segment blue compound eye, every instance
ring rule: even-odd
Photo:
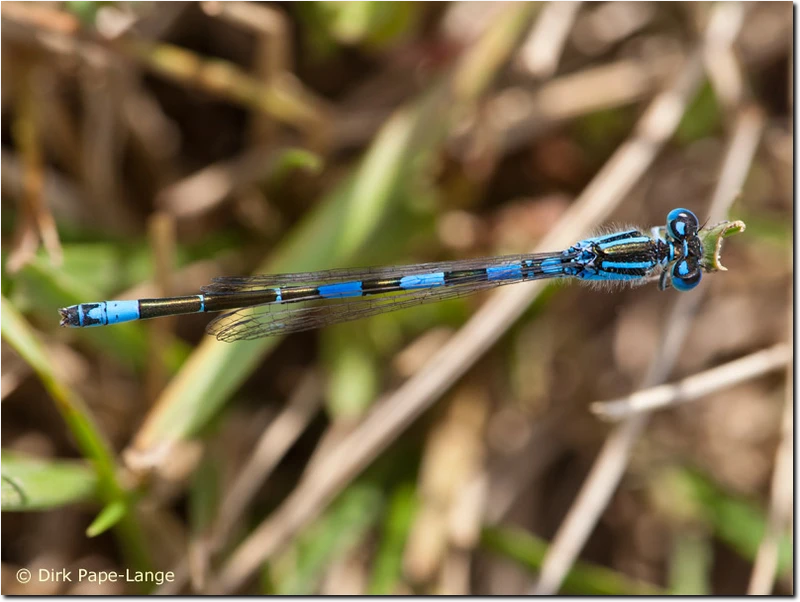
[[[698,231],[699,223],[695,214],[688,209],[680,208],[671,210],[667,217],[667,230],[670,236],[677,240],[683,240],[688,237],[695,235]]]
[[[675,263],[672,269],[672,286],[677,290],[683,292],[688,291],[696,287],[700,282],[702,275],[702,270],[699,266],[694,258],[689,257],[681,259]]]

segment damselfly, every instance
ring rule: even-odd
[[[216,278],[197,295],[178,297],[85,303],[60,309],[62,327],[91,327],[180,314],[226,311],[208,324],[207,331],[221,341],[245,340],[312,329],[426,303],[455,298],[506,284],[552,278],[574,278],[586,282],[636,285],[658,278],[660,289],[691,290],[699,284],[703,272],[722,268],[714,263],[715,255],[705,248],[703,231],[694,212],[679,208],[668,212],[666,226],[653,227],[648,235],[638,229],[626,229],[581,240],[563,251],[538,254],[526,254],[389,267],[345,269],[287,274]]]

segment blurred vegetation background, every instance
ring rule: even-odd
[[[4,594],[185,592],[314,593],[746,593],[792,593],[792,385],[783,359],[739,383],[621,426],[602,421],[590,408],[592,402],[624,397],[643,386],[682,379],[790,340],[792,323],[792,5],[788,3],[510,3],[306,2],[302,3],[8,2],[2,3],[2,573]],[[203,335],[208,316],[188,316],[86,331],[59,329],[57,308],[86,301],[193,294],[214,276],[444,260],[529,251],[560,236],[572,242],[602,224],[662,225],[669,209],[685,205],[703,219],[733,202],[727,216],[747,222],[747,232],[727,242],[721,259],[730,271],[706,276],[689,302],[653,286],[609,292],[573,285],[532,286],[501,327],[488,321],[506,296],[476,315],[489,296],[455,300],[280,339],[224,344]],[[99,571],[158,571],[140,583],[58,583],[37,578],[40,568]],[[590,518],[578,501],[595,479],[611,487]],[[599,461],[622,433],[627,437],[618,478]],[[659,351],[673,336],[680,341],[672,358]],[[34,573],[28,584],[16,579],[20,567]],[[580,536],[567,524],[587,516]],[[559,537],[572,553],[553,554]],[[490,334],[471,335],[483,323]]]

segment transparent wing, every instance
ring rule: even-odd
[[[313,286],[322,284],[404,276],[441,271],[470,270],[502,265],[519,263],[524,260],[530,260],[538,263],[545,259],[565,256],[560,252],[512,255],[441,262],[424,263],[402,266],[354,268],[335,269],[311,272],[258,275],[243,277],[220,277],[212,279],[212,283],[200,289],[205,293],[226,293],[252,291],[287,285],[308,285]]]
[[[465,281],[449,286],[338,300],[324,299],[294,303],[261,305],[241,309],[218,316],[207,326],[207,332],[221,341],[230,342],[309,330],[423,304],[461,297],[477,292],[520,281],[520,278],[494,281]]]

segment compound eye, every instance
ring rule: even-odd
[[[698,233],[699,223],[697,217],[692,211],[682,208],[678,208],[670,211],[667,217],[667,230],[670,236],[677,240],[683,240]]]
[[[702,270],[694,258],[689,257],[678,260],[672,268],[672,286],[677,290],[683,292],[688,291],[696,287],[700,282],[702,275]]]

